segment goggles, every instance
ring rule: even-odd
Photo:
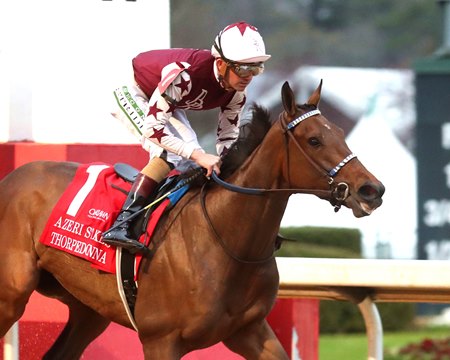
[[[254,63],[247,63],[249,64],[243,63],[227,62],[227,66],[238,76],[242,78],[244,78],[250,76],[250,75],[255,76],[260,74],[263,73],[264,69],[264,65],[262,62]]]

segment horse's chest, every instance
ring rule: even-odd
[[[278,284],[272,277],[261,276],[257,278],[245,279],[245,276],[238,276],[235,278],[230,278],[225,283],[220,285],[215,289],[205,290],[204,293],[209,292],[211,296],[200,296],[199,301],[208,303],[209,310],[215,308],[225,316],[232,318],[237,317],[242,317],[244,313],[250,316],[268,312],[272,306],[276,296]]]

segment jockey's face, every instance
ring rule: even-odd
[[[219,74],[222,75],[226,90],[227,89],[239,91],[244,91],[249,84],[252,80],[254,75],[251,73],[244,77],[239,76],[233,71],[233,67],[223,60],[219,58],[217,61],[217,65],[219,70]]]

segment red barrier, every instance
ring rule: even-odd
[[[0,144],[0,180],[10,172],[15,169],[15,144],[13,143],[3,143],[5,144]]]
[[[139,169],[145,166],[148,161],[148,153],[143,150],[140,145],[126,145],[96,144],[38,144],[30,142],[12,142],[0,144],[0,179],[16,168],[28,162],[39,160],[70,161],[85,163],[98,161],[113,164],[117,162],[125,162]]]
[[[85,163],[99,161],[113,164],[117,162],[125,162],[139,169],[143,167],[148,161],[148,154],[138,145],[82,144],[39,144],[28,142],[12,142],[0,144],[0,179],[19,166],[32,161],[41,160],[72,161]],[[276,304],[268,319],[275,333],[292,359],[313,360],[318,360],[318,337],[319,331],[318,300],[304,300],[278,299]],[[66,307],[57,301],[45,298],[35,293],[30,300],[25,313],[19,322],[20,360],[32,360],[40,358],[51,345],[62,330],[68,316]],[[106,331],[87,348],[83,355],[83,359],[94,360],[102,358],[122,360],[132,359],[136,360],[143,359],[141,345],[135,332],[116,324],[111,324]],[[192,353],[184,357],[183,360],[237,360],[243,358],[232,353],[221,343],[213,347]],[[4,357],[0,352],[0,360]]]
[[[267,319],[278,338],[287,352],[291,359],[314,360],[318,360],[319,316],[319,301],[315,299],[278,299],[275,306]]]

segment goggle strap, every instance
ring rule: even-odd
[[[215,41],[213,46],[218,52],[221,58],[225,60],[227,62],[231,62],[230,60],[225,57],[223,51],[222,52],[221,41],[221,36],[223,31],[222,31],[218,34],[217,38],[218,42]]]

